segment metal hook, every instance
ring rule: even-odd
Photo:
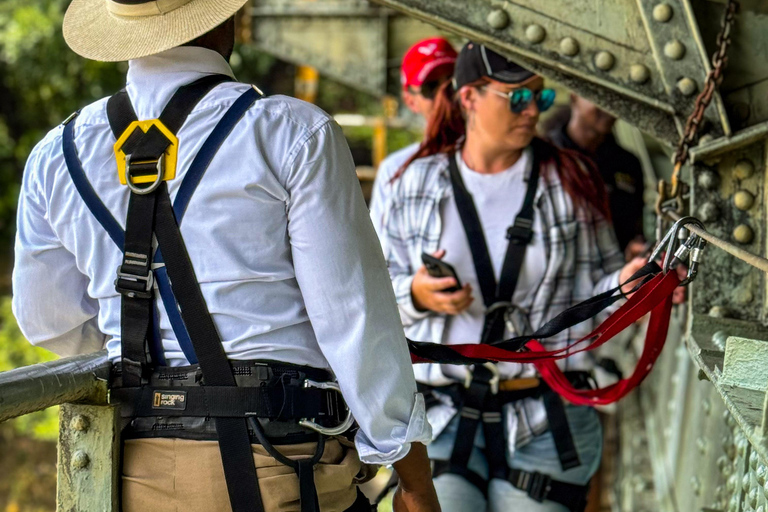
[[[652,261],[660,257],[662,251],[665,244],[667,245],[662,268],[665,273],[669,270],[675,251],[675,246],[678,239],[678,233],[689,224],[693,224],[704,229],[703,223],[694,217],[687,216],[681,218],[675,222],[662,239],[657,245],[650,257],[648,261]]]

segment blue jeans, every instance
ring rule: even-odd
[[[538,471],[559,481],[581,485],[586,485],[598,468],[602,451],[602,428],[596,411],[592,408],[566,405],[566,412],[576,448],[582,465],[566,471],[562,471],[551,430],[533,438],[529,444],[517,447],[512,458],[507,457],[510,467],[527,471]],[[532,512],[568,512],[567,508],[551,501],[537,502],[529,498],[525,492],[512,486],[509,482],[497,479],[491,480],[488,487],[487,499],[480,490],[464,478],[454,474],[444,474],[437,477],[434,482],[443,512],[503,512],[511,511]],[[458,426],[457,416],[427,448],[431,460],[450,460]],[[475,445],[468,464],[469,469],[487,479],[488,465],[482,450],[484,442],[480,425],[475,441]]]

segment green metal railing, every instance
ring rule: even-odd
[[[20,368],[0,373],[0,422],[61,404],[57,467],[57,512],[104,512],[118,510],[118,486],[120,447],[120,422],[118,406],[108,403],[108,382],[110,367],[105,351]]]

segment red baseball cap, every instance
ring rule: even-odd
[[[456,51],[446,39],[437,37],[421,41],[412,46],[404,55],[401,67],[401,84],[405,90],[410,86],[420,87],[434,71],[440,68],[447,68],[451,74],[458,55]]]

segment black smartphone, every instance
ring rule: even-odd
[[[455,278],[458,285],[444,289],[443,292],[452,293],[461,290],[462,286],[455,269],[449,264],[427,253],[422,253],[421,258],[430,276],[435,277],[451,277]]]

